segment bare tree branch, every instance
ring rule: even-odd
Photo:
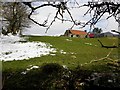
[[[108,13],[110,15],[105,19],[108,19],[113,16],[118,23],[118,17],[116,16],[120,13],[119,6],[120,8],[120,4],[113,2],[102,2],[98,3],[94,2],[88,2],[88,4],[83,5],[88,7],[89,7],[89,8],[85,14],[83,15],[91,14],[93,10],[94,14],[92,15],[92,19],[89,20],[84,26],[84,28],[87,24],[88,26],[88,23],[91,23],[91,26],[95,25],[102,17],[105,13]]]
[[[47,27],[44,23],[42,24],[38,23],[38,22],[31,18],[31,16],[34,11],[31,11],[29,15],[28,14],[28,18],[36,24],[38,24],[40,26]]]
[[[71,1],[69,1],[69,0],[65,2],[61,2],[57,4],[55,3],[49,3],[40,5],[35,7],[30,4],[33,2],[22,2],[26,5],[31,9],[31,11],[28,17],[31,20],[35,23],[39,25],[40,26],[47,27],[46,31],[46,33],[51,26],[52,26],[56,19],[63,21],[61,22],[65,21],[69,21],[73,23],[72,27],[76,26],[80,25],[78,26],[84,27],[88,25],[90,25],[90,28],[94,27],[94,26],[102,17],[105,13],[108,13],[109,14],[107,18],[105,19],[109,19],[110,17],[114,17],[117,22],[118,22],[118,17],[116,16],[120,13],[119,6],[120,8],[120,4],[113,2],[88,2],[88,4],[85,4],[80,6],[80,4],[75,0],[74,1],[74,2],[78,7],[76,8],[84,7],[85,7],[85,6],[89,8],[85,14],[84,15],[84,16],[88,14],[90,14],[92,16],[90,20],[87,22],[83,24],[82,22],[76,23],[78,22],[74,20],[72,15],[68,8],[68,6],[66,4]],[[57,10],[55,15],[53,19],[49,25],[46,25],[49,23],[45,21],[43,23],[39,23],[33,19],[31,17],[34,11],[40,8],[45,7],[47,6],[50,6],[56,8]],[[63,18],[64,16],[64,12],[66,11],[70,17],[70,20],[67,20]],[[59,16],[61,17],[58,17]]]
[[[75,22],[71,14],[66,5],[67,2],[61,2],[58,4],[53,4],[55,3],[51,4],[50,3],[46,4],[43,4],[39,6],[35,7],[32,6],[31,2],[23,2],[24,4],[28,6],[31,10],[30,15],[29,13],[28,18],[36,24],[40,26],[47,27],[46,32],[48,31],[48,30],[55,21],[57,19],[63,21],[61,22],[66,21],[70,21],[74,23],[75,25]],[[57,10],[56,15],[55,15],[53,20],[51,21],[50,25],[47,26],[46,24],[47,24],[46,20],[41,24],[36,21],[33,19],[31,17],[35,10],[40,9],[38,8],[46,7],[44,6],[49,6],[57,8]],[[69,15],[71,19],[72,20],[64,20],[63,18],[63,14],[65,11],[66,10]],[[60,15],[62,19],[61,19],[57,16]],[[48,22],[48,17],[47,20]]]
[[[50,27],[55,21],[55,19],[56,19],[59,12],[59,9],[56,13],[55,17],[54,18],[50,24],[47,28],[45,33],[47,33],[47,32]]]

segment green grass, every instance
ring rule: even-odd
[[[57,63],[61,65],[66,65],[71,68],[74,68],[81,64],[88,63],[92,60],[98,59],[106,56],[111,49],[102,48],[100,44],[97,40],[100,39],[103,43],[105,45],[113,45],[114,42],[116,46],[118,42],[118,39],[116,38],[88,38],[84,39],[78,38],[58,37],[42,36],[41,37],[35,36],[29,36],[29,41],[33,41],[38,42],[38,41],[42,42],[49,43],[54,46],[51,47],[58,49],[57,50],[56,55],[54,56],[48,55],[40,57],[32,58],[28,60],[9,61],[5,62],[3,61],[2,63],[3,67],[3,71],[8,70],[14,71],[22,69],[26,69],[29,65],[37,65],[41,66],[44,63]],[[112,54],[111,52],[110,58],[117,59],[118,50],[117,49],[113,49]],[[60,50],[64,50],[62,51],[67,52],[66,54],[62,54],[61,55]],[[88,45],[84,43],[90,43],[93,45]],[[91,65],[87,65],[86,67],[92,66],[92,63]],[[65,39],[68,39],[72,41],[68,41]],[[96,65],[97,67],[97,63],[93,63]],[[106,62],[105,60],[104,62]]]

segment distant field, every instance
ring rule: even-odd
[[[59,37],[41,36],[29,36],[29,41],[37,41],[49,43],[53,46],[52,47],[57,49],[57,51],[58,52],[52,53],[52,55],[43,56],[41,57],[33,58],[29,60],[12,61],[4,62],[2,63],[3,67],[3,71],[6,70],[15,70],[24,69],[28,67],[30,65],[39,65],[39,66],[45,63],[58,63],[62,65],[65,65],[71,68],[74,68],[81,64],[85,65],[89,67],[89,66],[96,65],[96,67],[98,63],[99,66],[102,62],[104,63],[108,62],[107,60],[101,61],[97,63],[96,62],[95,62],[91,64],[86,65],[86,63],[88,63],[92,60],[96,60],[106,56],[110,51],[111,49],[102,48],[99,42],[97,41],[98,39],[101,40],[104,45],[117,45],[118,41],[118,39],[116,38],[112,38],[108,37],[104,38],[84,38],[86,39],[77,38]],[[109,57],[115,60],[118,59],[118,49],[113,49],[113,50]]]

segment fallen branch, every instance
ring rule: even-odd
[[[106,49],[111,48],[118,48],[118,46],[114,46],[116,45],[112,46],[107,46],[103,45],[101,41],[99,40],[98,40],[103,48],[108,48]]]
[[[92,60],[91,59],[90,64],[94,62],[96,62],[107,59],[113,61],[113,59],[109,58],[109,57],[113,50],[113,47],[108,54],[104,57],[97,60]]]
[[[102,60],[109,60],[112,61],[112,62],[119,61],[119,59],[117,59],[115,60],[109,57],[113,50],[113,48],[111,48],[110,52],[108,52],[108,54],[104,57],[96,60],[92,60],[89,63],[86,63],[84,65],[86,65],[86,64],[91,64],[91,63],[98,62],[98,61],[102,61]],[[83,65],[83,64],[82,65]]]

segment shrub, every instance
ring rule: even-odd
[[[102,89],[119,90],[120,88],[120,73],[116,73],[110,72],[109,73],[105,72],[98,72],[94,71],[86,70],[80,67],[74,68],[76,69],[70,70],[68,67],[67,69],[60,65],[56,63],[48,63],[43,65],[39,68],[36,68],[26,72],[25,74],[22,74],[23,70],[20,70],[15,72],[11,71],[7,71],[3,72],[4,81],[3,90],[98,90]]]

